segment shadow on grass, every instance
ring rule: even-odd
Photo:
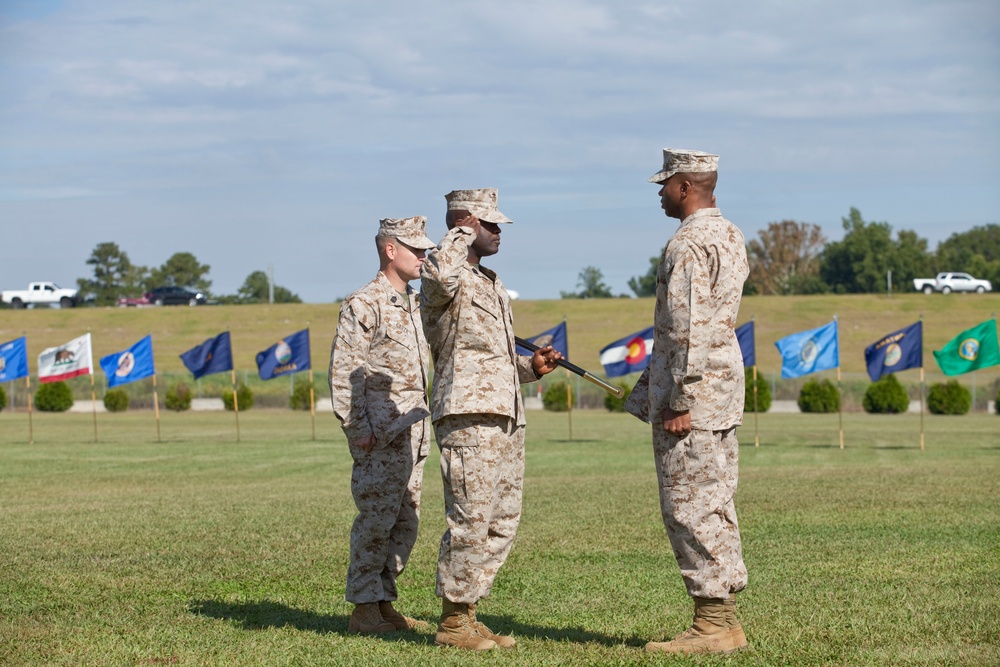
[[[552,627],[520,622],[508,616],[496,616],[485,614],[477,614],[478,620],[484,623],[494,632],[498,634],[512,634],[515,638],[519,638],[582,643],[597,643],[608,647],[629,646],[643,647],[650,639],[633,636],[628,638],[614,637],[589,631],[580,627]]]
[[[348,636],[349,615],[320,614],[265,600],[253,602],[237,603],[214,600],[194,600],[189,603],[188,610],[195,615],[235,622],[239,624],[246,630],[291,627],[320,634],[334,633]],[[519,622],[507,616],[480,615],[479,620],[485,623],[497,634],[513,634],[515,637],[579,643],[597,643],[611,647],[625,645],[641,647],[647,642],[646,638],[632,637],[624,639],[591,632],[579,627],[555,628]],[[383,634],[379,638],[388,641],[403,641],[430,645],[434,644],[434,634],[430,632],[400,632]],[[433,629],[436,625],[437,619],[422,619],[430,622]]]

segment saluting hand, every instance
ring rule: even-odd
[[[558,366],[557,361],[564,358],[561,352],[557,351],[551,346],[545,346],[534,352],[532,358],[532,366],[537,376],[543,376],[553,371]]]
[[[473,231],[474,235],[478,237],[479,230],[481,225],[480,220],[475,216],[470,214],[466,217],[458,220],[454,225],[465,227]]]

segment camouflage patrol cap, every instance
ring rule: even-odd
[[[652,183],[662,183],[676,173],[690,173],[717,172],[719,156],[699,151],[680,149],[663,148],[663,168],[647,180]]]
[[[388,218],[380,220],[379,230],[376,237],[385,237],[394,238],[412,248],[419,249],[430,249],[436,247],[435,243],[428,238],[425,233],[426,218],[422,216],[415,216],[410,218],[396,219]]]
[[[445,195],[448,210],[464,210],[468,211],[482,221],[497,223],[509,223],[513,222],[497,209],[498,191],[494,188],[481,188],[483,189],[455,190]]]

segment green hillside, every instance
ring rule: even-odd
[[[178,354],[222,331],[231,331],[236,368],[256,371],[255,354],[289,334],[308,326],[311,330],[312,364],[316,373],[325,374],[339,310],[339,304],[284,304],[280,305],[135,308],[82,308],[74,309],[0,310],[0,342],[27,335],[32,373],[35,369],[34,359],[42,349],[61,344],[90,330],[93,334],[94,358],[122,350],[150,332],[153,337],[157,368],[160,373],[185,373]],[[958,332],[991,317],[1000,310],[1000,294],[974,295],[906,294],[889,299],[879,295],[759,296],[745,298],[740,313],[740,324],[755,316],[758,366],[765,373],[780,371],[780,360],[773,342],[786,334],[828,323],[836,313],[840,320],[842,369],[849,374],[864,372],[863,349],[883,335],[923,317],[925,324],[925,364],[928,370],[936,369],[929,350],[938,349]],[[581,366],[599,372],[599,350],[608,343],[652,324],[654,301],[650,299],[605,299],[597,300],[546,300],[513,302],[518,336],[529,337],[567,319],[571,361]]]

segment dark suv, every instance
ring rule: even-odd
[[[146,296],[150,303],[157,305],[187,305],[194,306],[206,303],[206,298],[203,293],[190,290],[182,287],[172,286],[157,287],[146,294]]]

